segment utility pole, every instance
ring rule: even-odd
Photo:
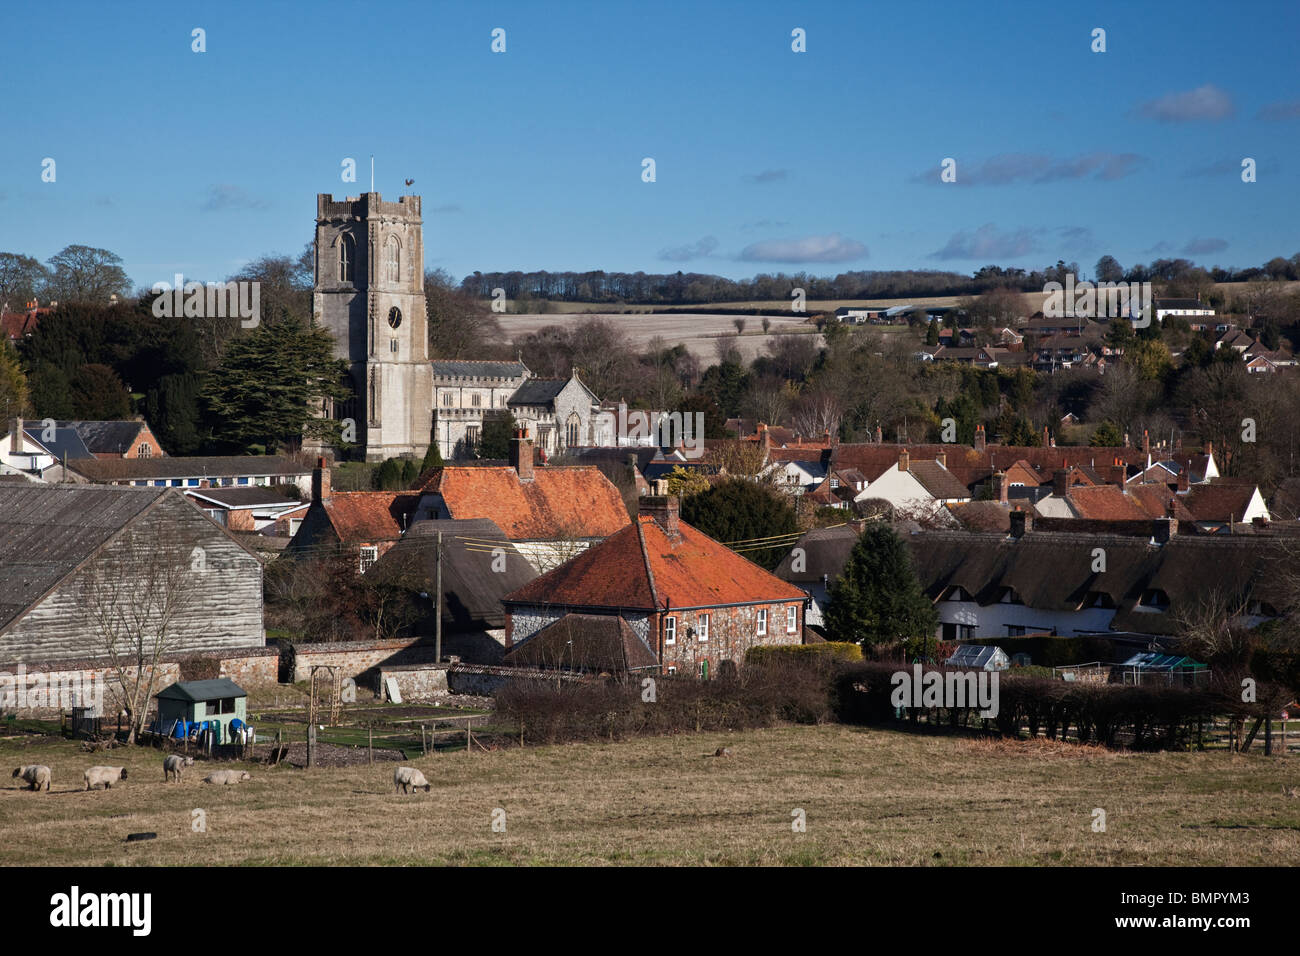
[[[435,595],[435,659],[439,664],[442,660],[442,615],[443,595],[441,565],[442,555],[442,534],[440,530],[437,534],[436,550]]]

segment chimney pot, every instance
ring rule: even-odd
[[[1018,539],[1023,537],[1032,526],[1032,520],[1029,514],[1018,507],[1009,513],[1011,537]]]
[[[909,453],[905,448],[899,452],[899,459],[898,468],[900,472],[906,472],[910,470],[910,457]]]

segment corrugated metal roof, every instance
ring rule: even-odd
[[[110,538],[150,506],[167,489],[87,485],[43,485],[30,483],[22,485],[0,485],[0,629],[8,624],[75,569]]]

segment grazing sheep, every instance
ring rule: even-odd
[[[404,793],[409,793],[422,788],[427,792],[431,791],[431,786],[419,769],[407,767],[397,767],[394,773],[395,792],[400,789]]]
[[[231,770],[222,770],[211,773],[203,779],[204,783],[220,785],[227,785],[236,784],[251,779],[251,774],[245,771]]]
[[[49,792],[52,778],[52,770],[46,765],[26,765],[13,770],[13,778],[21,777],[28,785],[28,789],[38,792],[42,789]]]
[[[174,754],[167,756],[164,760],[164,776],[165,782],[174,777],[177,782],[181,781],[184,767],[192,765],[194,761],[192,756],[184,756]]]
[[[110,789],[113,781],[127,779],[127,770],[123,767],[105,766],[94,766],[84,772],[85,789],[90,790],[101,785],[106,789]]]

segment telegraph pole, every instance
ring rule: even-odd
[[[442,622],[441,618],[442,614],[443,596],[441,567],[442,553],[442,534],[440,530],[437,534],[436,550],[435,597],[435,656],[438,663],[442,662]]]

